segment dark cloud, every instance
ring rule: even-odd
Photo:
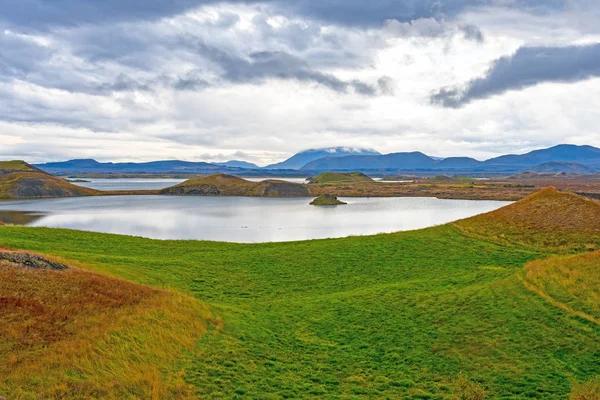
[[[495,61],[484,77],[472,80],[464,87],[455,87],[443,88],[431,96],[431,102],[447,107],[460,107],[474,100],[485,98],[511,90],[517,90],[547,82],[574,82],[600,76],[600,43],[584,46],[550,47],[522,47],[514,55],[503,57]]]
[[[357,93],[364,95],[375,95],[380,91],[379,85],[373,85],[357,80],[346,81],[329,74],[312,69],[306,61],[298,57],[282,51],[264,51],[251,53],[247,58],[243,58],[222,49],[208,45],[203,41],[195,37],[185,36],[180,39],[184,45],[194,49],[202,56],[216,64],[221,70],[221,78],[231,83],[260,83],[270,79],[295,80],[305,82],[310,82],[321,85],[338,92],[348,92],[351,88]]]
[[[410,21],[415,19],[432,17],[453,16],[466,9],[478,6],[508,5],[515,7],[542,12],[549,9],[560,8],[572,3],[585,2],[589,0],[517,0],[513,1],[491,0],[306,0],[229,0],[228,3],[259,3],[273,5],[277,11],[285,15],[293,14],[344,25],[377,25],[388,19],[396,19],[400,21]],[[176,15],[199,6],[220,3],[220,0],[103,0],[99,1],[81,0],[2,0],[0,4],[0,20],[11,25],[36,30],[59,26],[75,26],[89,24],[103,24],[112,22],[155,19]],[[229,24],[232,20],[227,20],[220,23]]]
[[[484,36],[481,30],[477,26],[470,24],[466,25],[463,25],[459,27],[462,32],[463,32],[464,36],[466,39],[476,41],[481,43],[484,42]]]

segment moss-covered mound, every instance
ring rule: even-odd
[[[4,161],[0,162],[0,198],[34,198],[65,197],[82,196],[99,194],[98,191],[74,185],[64,180],[49,174],[23,161]]]
[[[310,203],[310,205],[321,206],[342,205],[348,204],[346,203],[341,201],[335,196],[328,194],[323,194]]]
[[[190,179],[180,184],[162,190],[160,194],[175,195],[219,196],[240,196],[263,197],[309,197],[309,192],[305,185],[283,181],[273,180],[268,180],[260,182],[251,182],[238,177],[226,174],[215,174],[209,176]]]
[[[24,171],[22,172],[11,172],[4,175],[0,175],[0,198],[40,198],[63,197],[70,197],[96,195],[101,193],[95,190],[74,185],[60,178],[41,172],[34,172]]]
[[[341,173],[337,172],[324,172],[315,177],[309,183],[316,184],[340,183],[357,182],[373,182],[373,179],[366,175],[360,172]]]
[[[519,244],[547,250],[571,251],[592,250],[600,247],[600,202],[567,192],[560,192],[554,188],[549,187],[512,204],[492,212],[459,221],[454,224],[466,234],[505,244]]]

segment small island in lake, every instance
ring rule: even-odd
[[[346,205],[347,203],[340,201],[336,196],[329,194],[323,194],[311,202],[310,205],[321,206],[342,205]]]

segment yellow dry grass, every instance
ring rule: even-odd
[[[185,352],[194,352],[198,337],[207,331],[207,324],[215,322],[208,308],[196,300],[183,295],[155,289],[73,268],[65,271],[33,270],[15,268],[5,263],[0,265],[0,394],[10,399],[57,398],[100,398],[111,399],[134,398],[143,399],[192,398],[192,390],[183,380]]]
[[[536,293],[553,305],[572,315],[585,319],[596,324],[600,324],[600,272],[600,251],[586,253],[574,256],[555,256],[547,259],[533,261],[525,267],[523,282],[528,289]]]

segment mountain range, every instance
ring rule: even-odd
[[[261,168],[254,164],[237,160],[221,163],[193,162],[174,160],[158,161],[142,163],[101,163],[92,159],[82,159],[35,165],[40,169],[57,175],[82,174],[202,174],[221,172],[242,175],[297,175],[317,173],[321,171],[367,171],[385,173],[405,171],[410,172],[441,172],[453,174],[466,173],[511,173],[525,171],[548,173],[564,172],[590,174],[600,171],[600,149],[595,147],[564,144],[545,149],[535,150],[522,155],[510,154],[482,161],[467,157],[452,157],[441,159],[418,152],[405,152],[382,154],[373,150],[338,147],[308,150],[298,153],[284,161]]]
[[[296,154],[285,161],[265,166],[264,169],[291,169],[295,170],[300,169],[309,163],[319,159],[332,158],[339,158],[351,156],[381,156],[381,153],[370,149],[361,149],[342,147],[330,147],[332,148],[314,149],[310,149]]]

